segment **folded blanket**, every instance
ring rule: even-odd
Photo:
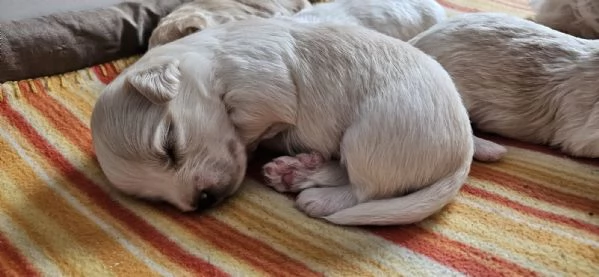
[[[141,53],[147,49],[148,38],[160,19],[169,13],[176,7],[190,0],[154,0],[134,1],[130,0],[113,6],[87,10],[66,11],[42,16],[0,22],[0,82],[45,76],[62,73],[121,58]]]

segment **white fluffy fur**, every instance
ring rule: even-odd
[[[568,33],[572,35],[590,39],[599,39],[599,1],[595,0],[531,0],[530,3],[536,13],[534,20],[539,23],[560,31]]]
[[[457,16],[437,25],[414,38],[410,43],[438,60],[452,76],[463,98],[472,120],[480,129],[513,138],[535,143],[549,144],[573,156],[599,158],[599,41],[581,39],[514,16],[490,13],[476,13]]]
[[[406,224],[421,220],[438,211],[453,199],[468,176],[473,154],[473,137],[467,112],[449,75],[436,61],[406,43],[358,26],[344,27],[328,23],[308,24],[286,19],[256,19],[213,27],[151,50],[107,87],[94,108],[91,125],[94,145],[102,169],[115,187],[129,194],[165,200],[186,211],[193,209],[197,194],[207,191],[219,200],[231,195],[240,184],[246,167],[245,153],[240,148],[250,151],[261,142],[282,146],[290,152],[318,152],[333,165],[325,174],[345,174],[347,182],[313,184],[328,186],[307,188],[298,195],[297,206],[310,215],[321,217],[336,224]],[[173,99],[158,105],[145,96],[161,93],[161,84],[151,83],[141,92],[129,82],[149,69],[166,69],[177,62],[180,78]],[[152,80],[166,80],[171,73],[159,70],[149,76],[164,76]],[[175,142],[170,150],[164,140]],[[169,152],[175,153],[175,161],[167,157]],[[170,136],[166,130],[171,122],[173,127]]]
[[[410,39],[416,35],[436,24],[446,19],[446,14],[444,8],[434,0],[337,0],[335,1],[316,4],[301,11],[293,16],[297,20],[307,22],[324,22],[337,23],[348,26],[353,25],[362,26],[405,41]]]

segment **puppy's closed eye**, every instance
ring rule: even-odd
[[[162,145],[164,153],[165,153],[164,158],[165,162],[171,167],[175,167],[178,165],[180,158],[178,154],[177,143],[177,139],[175,129],[175,125],[173,121],[170,121],[167,126],[164,139]]]

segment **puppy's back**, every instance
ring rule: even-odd
[[[520,138],[539,143],[547,143],[555,128],[552,126],[555,112],[556,106],[552,101],[559,101],[562,96],[554,90],[556,83],[563,82],[558,73],[569,70],[582,60],[588,52],[588,44],[581,40],[527,20],[508,15],[489,13],[457,15],[411,39],[410,43],[438,60],[452,75],[468,109],[472,120],[481,128],[502,134],[516,134]]]

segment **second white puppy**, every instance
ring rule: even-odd
[[[546,144],[559,148],[564,152],[577,157],[599,158],[599,41],[581,39],[514,16],[491,13],[475,13],[456,16],[435,26],[414,38],[410,43],[437,59],[452,76],[463,98],[472,120],[480,129],[529,142]]]
[[[290,189],[302,186],[297,202],[298,208],[315,217],[321,217],[336,224],[407,224],[422,220],[440,210],[454,198],[468,176],[473,154],[472,130],[466,110],[450,77],[442,66],[424,53],[404,42],[365,28],[330,24],[305,24],[283,19],[241,21],[214,27],[151,50],[110,84],[98,100],[93,112],[91,126],[96,155],[105,174],[117,189],[140,197],[165,200],[185,211],[208,207],[233,194],[240,185],[246,166],[245,154],[240,146],[249,151],[267,138],[291,152],[309,153],[277,162],[270,170],[270,176],[279,175]],[[299,163],[309,170],[295,170],[291,163]]]

